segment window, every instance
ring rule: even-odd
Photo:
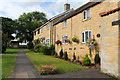
[[[50,39],[46,39],[46,45],[49,46],[50,44]]]
[[[40,33],[40,29],[38,29],[38,35]]]
[[[34,35],[36,35],[36,31],[35,30]]]
[[[50,27],[50,23],[48,23],[47,26],[47,31]]]
[[[42,43],[45,44],[45,38],[46,37],[42,38]]]
[[[85,43],[87,39],[88,40],[90,38],[92,38],[92,31],[90,30],[86,30],[88,31],[83,31],[82,34],[82,43]]]
[[[41,26],[41,34],[43,31],[43,26]]]
[[[68,36],[66,35],[62,37],[62,42],[64,45],[65,41],[66,39],[67,41]]]
[[[84,10],[83,13],[83,20],[86,20],[90,18],[90,9],[86,9],[88,10]]]
[[[66,26],[67,21],[65,20],[64,19],[63,26],[63,27],[67,27]]]

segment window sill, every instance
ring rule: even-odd
[[[82,22],[92,19],[90,18],[86,19],[82,19],[84,20]]]
[[[82,42],[82,44],[85,44],[87,42]]]
[[[62,45],[67,45],[69,43],[62,43]]]

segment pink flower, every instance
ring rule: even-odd
[[[88,68],[91,68],[91,66],[88,66]]]
[[[96,65],[100,66],[102,64],[98,63]]]

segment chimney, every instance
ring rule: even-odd
[[[70,10],[70,4],[66,3],[65,5],[64,3],[64,11]]]

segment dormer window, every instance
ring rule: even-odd
[[[35,30],[34,35],[36,35],[36,31]]]
[[[41,26],[41,34],[43,31],[43,26]]]
[[[38,29],[38,35],[40,33],[40,29]]]
[[[83,21],[89,19],[90,17],[90,9],[86,9],[88,10],[84,10],[83,13]]]
[[[50,27],[50,23],[48,23],[47,26],[47,31]]]
[[[64,20],[63,25],[63,27],[66,27],[67,20]]]

